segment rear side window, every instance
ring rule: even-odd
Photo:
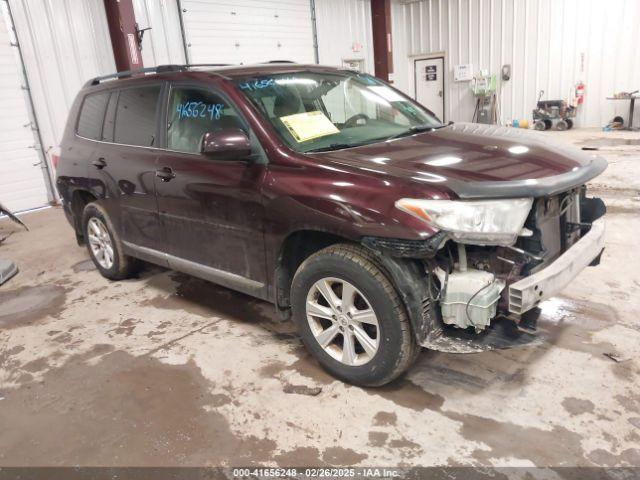
[[[141,146],[154,146],[156,141],[156,118],[158,101],[160,94],[160,86],[145,87],[124,89],[120,91],[116,111],[114,134],[114,143]]]
[[[93,94],[86,97],[82,105],[77,128],[78,135],[93,140],[101,140],[102,136],[102,128],[107,104],[110,94],[108,93]]]

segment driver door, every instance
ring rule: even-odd
[[[265,163],[241,158],[221,160],[208,157],[200,153],[202,137],[206,133],[232,128],[240,128],[252,138],[249,126],[226,97],[208,87],[175,84],[171,87],[168,99],[166,125],[166,149],[160,154],[155,181],[160,219],[167,243],[165,248],[171,267],[260,297],[266,283],[263,224],[264,216],[261,187],[265,170]]]

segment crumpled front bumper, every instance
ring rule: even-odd
[[[555,295],[563,289],[587,266],[601,253],[604,247],[605,228],[604,219],[600,218],[593,222],[590,230],[563,254],[547,267],[509,286],[509,311],[514,314],[520,315],[535,307],[541,302]]]

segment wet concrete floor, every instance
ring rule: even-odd
[[[0,221],[0,236],[14,232],[0,247],[0,254],[15,261],[22,271],[0,290],[0,466],[41,465],[191,465],[363,465],[640,466],[640,259],[637,254],[640,225],[640,147],[627,144],[633,133],[578,131],[545,133],[552,139],[579,144],[606,136],[599,145],[623,144],[598,151],[611,162],[608,171],[589,186],[609,204],[607,245],[601,266],[584,271],[562,295],[545,303],[539,326],[546,339],[541,345],[464,356],[423,351],[407,377],[381,389],[361,389],[333,380],[306,354],[291,325],[278,320],[271,305],[188,276],[150,266],[137,279],[109,283],[94,270],[83,247],[78,247],[59,207],[23,216],[32,230],[23,232],[6,220]]]

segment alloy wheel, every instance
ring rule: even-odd
[[[91,250],[96,260],[100,266],[107,270],[112,268],[114,260],[114,251],[110,236],[106,227],[102,221],[95,217],[91,217],[88,223],[88,239]]]
[[[338,361],[349,366],[359,366],[368,363],[375,355],[379,347],[380,331],[377,317],[367,298],[353,284],[341,279],[329,277],[321,279],[314,283],[307,295],[306,308],[307,320],[315,339],[325,352]]]

